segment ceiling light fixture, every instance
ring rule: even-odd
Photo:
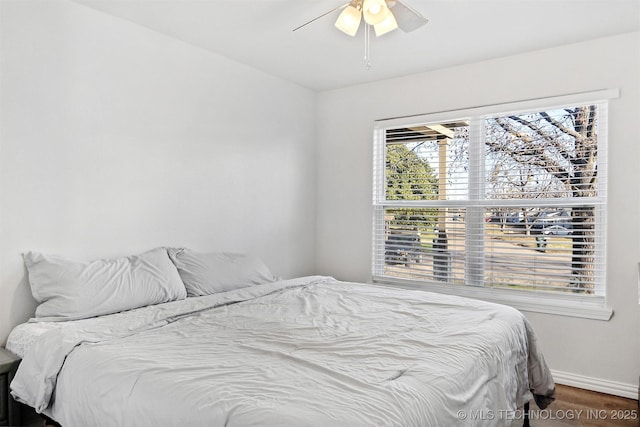
[[[384,0],[352,0],[344,9],[340,14],[335,23],[335,27],[346,34],[353,37],[357,32],[363,17],[366,25],[365,32],[365,51],[364,56],[365,66],[366,70],[371,68],[370,55],[370,26],[373,26],[377,37],[399,28],[396,19]]]
[[[365,44],[364,60],[366,69],[371,69],[370,56],[370,35],[372,26],[377,37],[381,36],[399,28],[406,32],[411,32],[425,25],[428,21],[422,15],[405,4],[403,0],[350,0],[349,2],[320,15],[293,29],[294,32],[334,12],[342,10],[335,22],[335,27],[353,38],[357,33],[364,18],[365,24],[364,32]]]
[[[364,18],[365,23],[374,27],[376,36],[380,36],[398,28],[398,25],[394,16],[384,0],[353,0],[344,9],[339,16],[335,23],[336,28],[352,37],[356,34],[361,22],[362,18]]]

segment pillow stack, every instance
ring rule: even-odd
[[[277,280],[259,258],[244,254],[220,253],[200,253],[184,248],[156,248],[141,254],[124,257],[83,262],[70,261],[62,257],[32,252],[23,254],[33,296],[39,303],[35,313],[38,321],[57,321],[74,320],[109,314],[145,306],[183,299],[189,296],[202,296],[270,282]]]

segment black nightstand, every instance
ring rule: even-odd
[[[21,359],[4,348],[0,348],[0,426],[16,425],[20,425],[21,421],[19,406],[9,394],[9,386],[14,376]]]

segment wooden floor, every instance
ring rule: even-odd
[[[638,402],[639,401],[560,385],[556,385],[556,400],[544,411],[539,410],[532,402],[531,407],[531,427],[571,427],[575,426],[586,427],[611,427],[615,426],[628,427],[640,427]]]

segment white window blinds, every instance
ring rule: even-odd
[[[413,282],[593,295],[603,295],[605,278],[606,150],[607,101],[579,102],[569,99],[565,103],[535,108],[506,110],[506,106],[483,107],[479,109],[378,122],[375,133],[374,182],[373,273],[375,279],[386,281],[400,280]]]

